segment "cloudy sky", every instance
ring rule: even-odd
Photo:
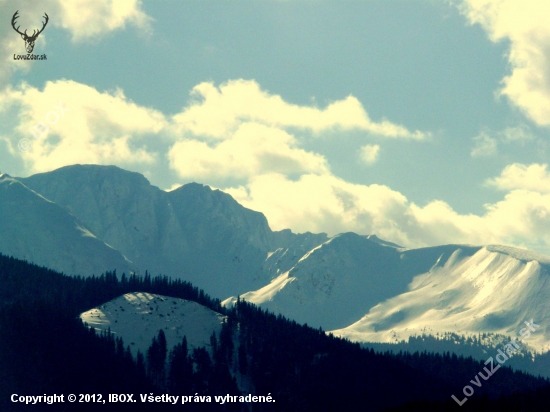
[[[335,233],[349,231],[371,234],[411,247],[450,243],[505,243],[550,254],[550,4],[547,0],[366,0],[362,1],[294,0],[143,1],[133,0],[0,0],[0,171],[24,177],[75,163],[112,164],[144,174],[153,183],[166,191],[193,180],[226,191],[247,207],[265,213],[273,229]],[[36,42],[34,54],[48,56],[46,61],[22,61],[13,56],[26,54],[24,42],[11,26],[11,18],[18,9],[20,30],[41,28],[45,12],[50,20]]]

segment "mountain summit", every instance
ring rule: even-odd
[[[214,296],[224,297],[262,286],[269,280],[262,277],[262,266],[269,253],[280,247],[303,250],[304,241],[310,248],[326,240],[326,235],[297,235],[288,231],[272,232],[263,214],[245,208],[236,202],[230,195],[201,184],[191,183],[170,192],[165,192],[150,184],[144,176],[112,166],[75,165],[17,180],[79,219],[93,235],[107,243],[129,259],[140,270],[186,279]],[[68,273],[84,273],[84,270],[75,272],[72,266],[61,268]],[[37,219],[40,212],[29,212]]]

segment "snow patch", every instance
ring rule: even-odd
[[[240,296],[241,299],[259,305],[268,301],[272,300],[274,296],[288,284],[297,279],[289,276],[289,272],[286,272],[272,280],[271,283],[260,289],[255,291],[248,292]],[[230,297],[222,302],[222,305],[228,307],[232,307],[238,299],[235,297]]]

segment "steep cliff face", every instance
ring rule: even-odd
[[[24,184],[56,203],[62,206],[85,223],[97,236],[130,257],[138,265],[142,265],[146,251],[157,251],[161,234],[160,230],[165,220],[169,218],[168,205],[162,202],[162,191],[152,186],[142,175],[126,171],[113,166],[102,167],[77,165],[62,168],[51,172],[35,175],[28,178],[20,179]]]
[[[167,199],[173,211],[178,230],[170,241],[165,241],[166,256],[174,256],[174,264],[185,269],[186,277],[198,285],[204,284],[209,276],[215,275],[216,284],[208,288],[211,290],[217,289],[217,296],[227,296],[227,290],[245,292],[248,285],[260,285],[265,280],[258,272],[272,246],[272,233],[264,216],[260,213],[252,211],[243,207],[227,194],[193,182],[166,194]]]
[[[133,261],[138,268],[157,274],[181,277],[192,282],[214,296],[225,297],[263,286],[271,274],[264,272],[263,265],[270,252],[282,247],[304,253],[311,247],[326,240],[326,235],[296,235],[288,231],[272,232],[264,215],[245,208],[239,204],[229,195],[201,184],[191,183],[170,192],[165,192],[153,186],[140,174],[126,171],[114,166],[74,165],[19,180],[37,192],[65,208],[88,226],[94,234]]]
[[[0,252],[20,259],[24,259],[37,264],[73,275],[99,275],[106,271],[116,269],[127,272],[136,270],[135,266],[119,252],[96,237],[84,223],[66,210],[30,189],[20,182],[4,174],[0,179]]]

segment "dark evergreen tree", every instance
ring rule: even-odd
[[[194,375],[194,390],[200,394],[205,395],[209,395],[209,382],[212,372],[212,362],[210,356],[205,348],[201,347],[202,348],[196,348],[193,350],[192,359],[196,367],[195,368],[196,371]]]
[[[172,393],[186,393],[193,390],[193,365],[188,353],[187,339],[184,337],[181,343],[176,345],[172,350],[170,354],[169,381],[169,388]]]
[[[160,387],[165,387],[165,373],[167,353],[167,344],[164,332],[161,328],[157,336],[153,338],[152,343],[147,352],[148,373],[153,382]]]
[[[242,375],[246,375],[248,372],[248,357],[246,349],[246,346],[244,342],[241,342],[241,343],[238,350],[238,354],[239,372]]]

